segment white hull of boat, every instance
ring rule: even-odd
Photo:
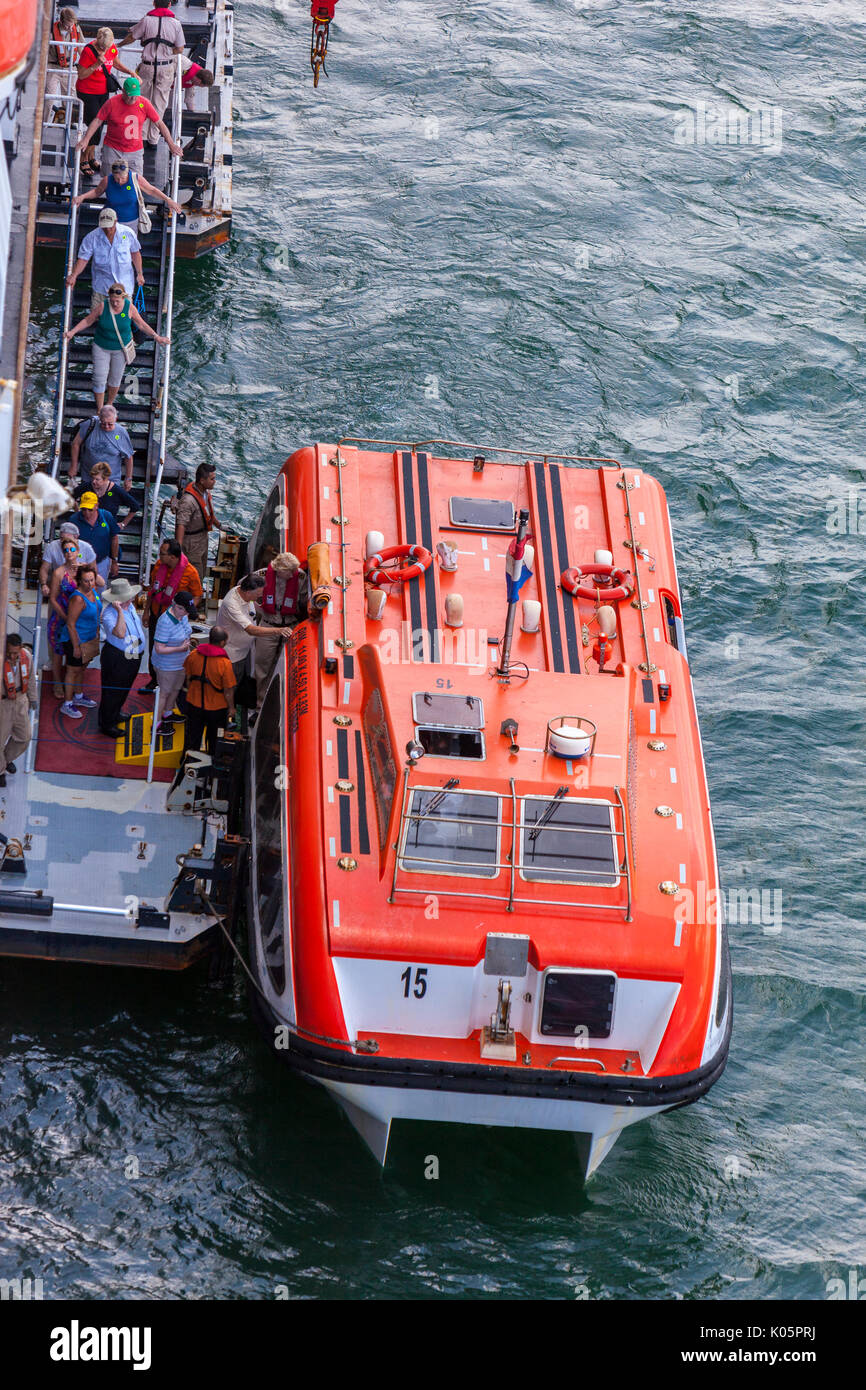
[[[386,1162],[391,1125],[394,1120],[406,1120],[569,1132],[575,1134],[585,1177],[590,1177],[610,1151],[622,1130],[634,1123],[660,1113],[669,1107],[632,1107],[491,1094],[477,1094],[382,1087],[322,1080],[380,1163]]]

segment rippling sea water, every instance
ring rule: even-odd
[[[283,459],[298,443],[348,434],[533,443],[620,457],[652,471],[668,490],[725,887],[766,892],[764,919],[731,927],[736,1013],[730,1062],[722,1080],[701,1104],[628,1130],[585,1190],[564,1138],[397,1127],[391,1165],[382,1174],[326,1095],[283,1074],[257,1041],[239,984],[228,997],[198,980],[0,963],[0,1180],[8,1220],[0,1241],[3,1271],[44,1277],[46,1296],[272,1298],[278,1284],[303,1297],[513,1296],[623,1298],[825,1298],[826,1281],[866,1262],[864,937],[861,853],[863,709],[863,344],[864,296],[863,13],[859,2],[705,0],[382,4],[341,0],[331,42],[330,75],[314,93],[309,76],[307,4],[243,4],[236,18],[235,234],[230,250],[178,270],[171,450],[188,463],[218,462],[220,514],[249,524]],[[27,448],[39,458],[48,441],[61,266],[52,256],[41,260],[34,300]],[[687,111],[764,111],[763,144],[687,143]],[[439,1155],[440,1180],[424,1180],[424,1157]]]

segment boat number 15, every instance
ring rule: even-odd
[[[411,993],[419,1000],[423,998],[427,991],[427,968],[416,967],[414,973],[414,987]],[[403,996],[409,999],[413,978],[412,966],[407,966],[400,978],[403,985]]]

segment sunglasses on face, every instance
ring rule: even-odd
[[[124,164],[111,164],[112,172],[127,172],[128,166]]]

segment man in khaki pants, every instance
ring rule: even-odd
[[[6,652],[2,675],[2,698],[0,702],[0,786],[6,787],[6,772],[14,774],[17,770],[13,759],[25,751],[31,739],[29,712],[36,704],[36,681],[35,664],[29,650],[24,648],[19,634],[8,634],[6,638]]]

